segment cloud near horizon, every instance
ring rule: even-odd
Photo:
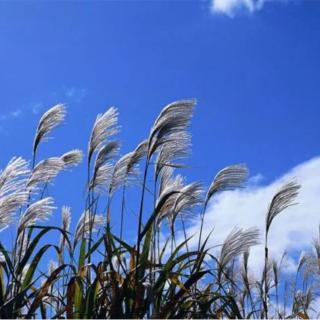
[[[262,179],[257,179],[245,189],[226,192],[219,195],[211,202],[206,213],[204,228],[204,235],[208,235],[213,230],[208,246],[213,246],[221,244],[234,227],[244,228],[245,229],[256,226],[260,229],[262,240],[264,235],[264,228],[265,216],[270,202],[273,196],[285,182],[294,179],[302,186],[297,200],[297,204],[288,208],[273,220],[269,236],[270,255],[279,261],[286,250],[288,254],[286,272],[294,271],[300,251],[311,249],[313,239],[318,236],[318,228],[320,221],[320,155],[293,168],[286,174],[267,185],[261,185],[260,180]],[[253,272],[259,275],[262,270],[264,258],[264,249],[261,244],[251,249],[251,258],[250,265]],[[190,246],[196,247],[197,243],[197,233],[200,227],[200,222],[198,221],[187,230],[188,235],[195,235],[191,241]]]

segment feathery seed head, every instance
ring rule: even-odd
[[[5,195],[9,193],[16,192],[25,188],[25,183],[26,185],[27,178],[30,173],[29,167],[29,163],[25,160],[20,157],[16,158],[14,156],[10,161],[4,170],[0,172],[0,197]]]
[[[224,242],[222,246],[220,254],[219,259],[220,268],[223,269],[230,262],[239,255],[243,254],[247,251],[253,246],[259,244],[259,236],[260,234],[258,228],[250,228],[246,230],[241,229],[237,228],[234,228],[227,237]]]
[[[52,212],[55,208],[53,205],[54,202],[52,197],[47,197],[31,204],[26,210],[21,217],[19,221],[19,230],[23,230],[25,228],[35,224],[38,221],[43,221],[48,219],[52,213]]]
[[[109,194],[112,196],[115,191],[129,182],[129,178],[133,176],[137,176],[138,174],[137,168],[134,165],[134,163],[132,163],[132,159],[134,152],[130,152],[118,160],[116,164],[115,164],[109,189]],[[129,167],[130,164],[130,169]]]
[[[113,160],[117,155],[119,151],[120,147],[120,145],[118,141],[112,141],[108,143],[100,148],[97,155],[94,167],[94,176],[101,166],[102,166],[108,161]]]
[[[172,178],[173,173],[174,169],[172,166],[164,166],[162,170],[160,171],[159,176],[160,180],[159,187],[159,194],[161,194],[164,190],[166,186],[167,186],[169,182]]]
[[[106,141],[110,137],[118,132],[118,113],[117,108],[111,107],[103,114],[98,115],[94,124],[93,128],[89,142],[88,149],[88,160],[90,164],[93,153],[99,149]]]
[[[62,229],[65,231],[69,231],[71,220],[71,211],[70,207],[66,206],[63,206],[62,209],[61,213],[62,217]]]
[[[181,175],[177,175],[177,176],[169,180],[167,184],[163,189],[158,198],[156,202],[156,209],[157,207],[159,212],[158,219],[158,223],[159,225],[164,218],[169,218],[173,213],[174,205],[180,193],[184,186],[184,179]]]
[[[61,213],[62,221],[62,225],[61,227],[63,231],[68,232],[70,228],[71,220],[71,211],[70,207],[64,206],[63,205]],[[63,234],[61,234],[60,236],[59,249],[60,247],[59,260],[61,263],[63,260],[63,247],[66,242],[66,240]],[[69,246],[68,247],[70,250]],[[68,245],[68,242],[67,243]]]
[[[46,112],[44,113],[39,122],[38,126],[34,140],[33,149],[33,154],[35,154],[37,150],[38,146],[42,140],[48,137],[49,133],[65,119],[66,111],[66,107],[62,104],[57,104]]]
[[[127,154],[128,159],[127,170],[127,174],[132,176],[136,176],[134,175],[138,174],[137,169],[138,171],[137,167],[142,158],[147,156],[148,150],[148,141],[147,139],[143,141],[136,147],[136,149],[135,150]]]
[[[157,149],[166,143],[175,139],[179,139],[180,134],[186,130],[190,122],[192,115],[193,109],[196,103],[195,100],[181,100],[172,103],[165,107],[160,114],[156,120],[151,130],[149,138],[148,157],[149,159],[157,150]]]
[[[112,178],[110,183],[109,194],[112,196],[114,192],[122,186],[129,185],[134,182],[139,174],[139,170],[138,166],[140,161],[142,157],[146,156],[147,152],[147,146],[148,142],[145,140],[137,146],[135,150],[126,154],[117,161],[114,167]]]
[[[179,192],[175,194],[170,199],[175,202],[171,203],[169,201],[168,205],[172,206],[165,215],[169,220],[172,230],[174,225],[174,224],[178,215],[182,215],[185,217],[192,217],[194,207],[201,205],[203,202],[202,196],[203,194],[203,188],[201,184],[197,182],[195,182],[181,188]]]
[[[89,190],[94,190],[97,192],[106,192],[109,188],[111,182],[114,169],[114,165],[112,163],[108,162],[107,163],[98,167],[94,173],[94,174],[89,184]]]
[[[283,185],[273,198],[269,206],[269,208],[266,217],[266,235],[268,234],[271,224],[274,218],[284,210],[289,207],[293,205],[296,198],[298,196],[299,190],[301,186],[294,181],[291,181]]]
[[[191,145],[191,137],[189,133],[185,131],[182,131],[169,135],[165,143],[159,148],[159,152],[156,160],[155,171],[155,176],[157,181],[161,172],[166,166],[177,167],[182,167],[182,164],[174,164],[174,161],[185,158],[187,156],[188,156]]]
[[[30,178],[26,186],[30,189],[32,189],[41,183],[48,183],[52,181],[65,167],[65,162],[59,157],[54,157],[43,160],[37,164],[33,170]]]
[[[221,170],[215,177],[212,183],[209,188],[206,199],[206,204],[214,194],[218,192],[223,191],[232,190],[236,188],[242,187],[247,178],[248,174],[248,170],[246,166],[241,164],[229,166]]]
[[[174,211],[176,214],[184,212],[189,212],[196,206],[198,206],[202,204],[203,200],[202,196],[204,191],[202,185],[198,182],[194,182],[182,188],[175,202],[174,207]]]
[[[17,191],[16,193],[12,193],[3,197],[0,198],[0,229],[1,231],[7,227],[13,222],[14,218],[14,216],[13,216],[17,209],[27,203],[28,199],[28,192],[24,191]]]
[[[84,234],[84,236],[88,236],[89,234],[90,228],[92,232],[92,233],[97,231],[97,228],[105,224],[105,218],[101,215],[96,215],[93,217],[89,217],[89,212],[87,211],[80,216],[76,228],[75,237],[75,241],[78,242],[81,238]]]
[[[61,158],[64,163],[64,166],[67,167],[71,167],[76,166],[81,163],[83,156],[82,150],[74,149],[62,155]]]
[[[28,162],[21,158],[13,158],[2,172],[0,172],[0,230],[2,230],[9,226],[9,224],[13,222],[14,218],[14,214],[18,208],[24,205],[28,200],[28,194],[25,188],[28,177],[30,172],[28,168]]]
[[[140,143],[133,152],[134,153],[131,160],[132,163],[129,165],[134,165],[140,161],[143,157],[147,156],[148,150],[148,143],[149,143],[148,139],[146,139]]]

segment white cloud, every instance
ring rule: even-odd
[[[209,246],[214,245],[221,244],[230,231],[236,226],[246,228],[257,226],[261,231],[262,239],[264,234],[264,227],[265,215],[269,204],[273,196],[285,181],[295,178],[302,186],[297,200],[298,204],[289,208],[278,216],[273,222],[269,236],[269,244],[271,256],[279,260],[286,249],[289,255],[287,271],[294,271],[296,261],[293,258],[293,253],[310,248],[312,240],[317,236],[318,228],[320,220],[320,157],[316,157],[295,167],[286,174],[268,185],[262,185],[258,183],[250,184],[247,189],[232,191],[221,194],[210,204],[205,217],[204,233],[207,235],[215,228],[209,242]],[[262,270],[264,250],[262,244],[251,249],[251,259],[250,264],[254,272],[259,272]],[[199,220],[196,224],[189,228],[187,233],[190,235],[197,233],[200,227]],[[192,245],[196,246],[197,240],[195,235]]]
[[[247,12],[252,13],[261,10],[267,2],[271,3],[287,3],[293,0],[211,0],[211,9],[213,13],[217,13],[224,14],[230,17],[234,17],[237,13],[243,12]]]
[[[232,17],[234,16],[236,12],[244,10],[251,12],[251,13],[257,10],[261,9],[265,1],[266,0],[212,0],[212,5],[211,7],[213,12],[222,13]]]

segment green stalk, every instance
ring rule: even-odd
[[[267,303],[268,295],[268,282],[267,275],[268,257],[268,245],[267,247],[268,233],[266,229],[265,244],[265,254],[264,273],[264,297],[263,301],[265,316],[266,320],[268,317],[268,301]]]
[[[145,189],[147,177],[149,163],[149,159],[147,157],[145,167],[143,180],[142,191],[141,197],[139,215],[138,228],[137,245],[136,243],[137,251],[137,259],[136,263],[137,269],[138,270],[139,261],[140,255],[140,247],[142,239],[141,234],[142,225],[143,213],[144,201],[145,193]],[[137,279],[138,273],[136,270],[136,281]]]

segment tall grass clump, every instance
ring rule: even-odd
[[[114,106],[97,116],[90,135],[86,155],[76,149],[43,159],[39,158],[39,149],[67,116],[64,104],[57,104],[42,116],[37,127],[31,151],[31,161],[14,156],[0,173],[0,229],[2,237],[0,244],[0,318],[103,318],[308,318],[312,314],[312,303],[318,293],[320,241],[314,240],[314,251],[301,256],[295,278],[288,280],[282,271],[283,261],[275,261],[269,253],[268,238],[273,220],[295,202],[300,186],[294,181],[287,182],[271,200],[266,216],[264,240],[265,254],[264,268],[260,278],[249,268],[250,248],[260,244],[260,234],[257,228],[244,229],[235,227],[223,242],[213,248],[209,246],[209,237],[214,238],[214,230],[208,235],[203,231],[208,203],[222,192],[245,187],[249,171],[243,163],[227,166],[218,172],[207,189],[198,181],[188,182],[181,172],[187,167],[184,161],[191,149],[191,137],[188,131],[196,103],[192,98],[169,103],[159,114],[146,137],[130,152],[120,156],[118,111]],[[85,197],[79,201],[83,204],[82,212],[73,213],[68,203],[59,210],[48,188],[63,171],[69,172],[85,160]],[[200,222],[198,233],[190,236],[186,230],[197,218]],[[61,223],[50,224],[50,216],[57,211],[61,211]],[[5,239],[5,233],[14,233],[12,245]],[[57,235],[52,243],[47,240],[50,233]],[[73,217],[79,220],[72,224]],[[118,227],[113,221],[119,221]]]

